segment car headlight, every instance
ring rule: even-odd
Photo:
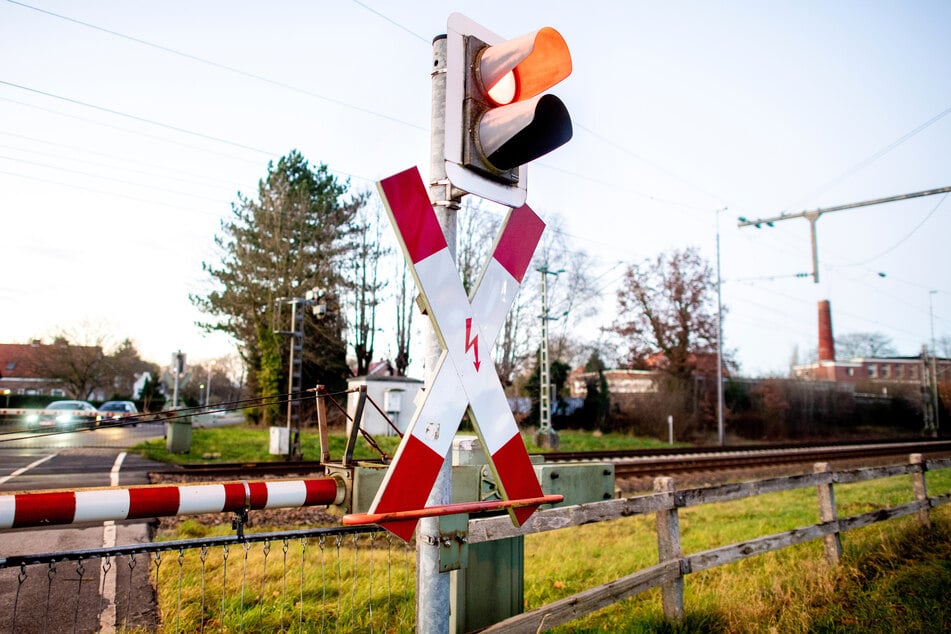
[[[26,422],[31,424],[36,423],[39,421],[39,415],[37,414],[30,414],[25,417]]]
[[[66,424],[72,422],[72,414],[61,414],[56,416],[56,422],[60,424]]]

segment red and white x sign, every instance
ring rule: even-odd
[[[544,229],[544,223],[527,205],[511,211],[504,222],[490,258],[470,300],[466,293],[418,169],[412,168],[379,182],[380,192],[419,289],[429,309],[429,316],[443,348],[432,378],[371,507],[370,513],[386,513],[423,508],[444,461],[448,458],[454,437],[467,407],[486,454],[503,499],[528,499],[543,495],[490,355]],[[383,523],[384,527],[407,541],[412,534],[417,520]],[[515,523],[525,522],[537,506],[509,509]]]

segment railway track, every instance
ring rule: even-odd
[[[618,478],[657,476],[678,473],[740,469],[744,468],[854,460],[894,456],[899,458],[915,452],[931,456],[951,455],[951,440],[911,440],[897,441],[846,443],[832,443],[817,445],[780,445],[733,447],[577,452],[550,452],[543,454],[547,463],[570,462],[609,462],[615,464],[615,473]],[[266,474],[273,475],[305,475],[324,472],[322,463],[315,461],[267,462],[206,465],[185,465],[158,473],[206,478],[211,477],[234,478]]]

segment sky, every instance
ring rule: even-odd
[[[737,217],[760,218],[951,186],[951,3],[938,1],[614,2],[389,2],[370,0],[247,2],[0,0],[0,342],[21,343],[89,325],[105,330],[113,342],[131,338],[145,358],[164,364],[180,348],[196,361],[229,355],[235,347],[225,336],[202,333],[189,294],[206,294],[212,285],[201,264],[219,261],[213,240],[239,193],[253,195],[270,162],[296,148],[313,163],[324,162],[356,191],[373,190],[375,181],[415,165],[428,174],[432,37],[445,32],[448,14],[457,10],[500,35],[513,37],[548,25],[560,30],[572,52],[573,74],[550,91],[564,100],[574,123],[574,139],[529,167],[528,203],[545,219],[558,218],[569,244],[592,255],[601,297],[597,316],[571,326],[574,332],[595,333],[613,319],[617,284],[625,265],[694,245],[715,266],[719,238],[724,343],[747,376],[786,376],[791,359],[816,347],[817,301],[831,301],[834,333],[878,332],[890,338],[899,355],[916,355],[932,336],[951,336],[951,200],[939,195],[821,215],[817,223],[820,284],[800,274],[812,274],[809,223],[800,217],[757,228],[737,226]]]

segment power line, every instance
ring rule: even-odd
[[[367,108],[359,106],[261,75],[253,73],[231,66],[194,55],[153,42],[125,34],[90,23],[13,0],[6,0],[10,3],[113,36],[183,58],[282,88],[300,94],[325,101],[333,104],[428,132],[428,128]]]
[[[817,241],[816,222],[822,214],[905,200],[944,193],[951,192],[951,187],[939,188],[854,203],[850,203],[829,207],[793,213],[785,213],[775,216],[750,220],[744,217],[738,218],[738,227],[754,226],[759,229],[763,224],[772,227],[775,222],[796,218],[806,218],[810,224],[813,266],[813,279],[815,283],[819,282],[818,250]]]
[[[874,153],[846,170],[823,185],[809,197],[812,198],[821,195],[848,177],[870,165],[883,156],[912,138],[949,114],[951,114],[951,107],[949,107]]]
[[[394,26],[427,44],[431,44],[431,40],[415,32],[391,18],[373,8],[358,0],[351,0],[357,5],[381,18]]]
[[[5,170],[0,170],[0,174],[33,181],[60,186],[93,193],[106,195],[142,203],[170,208],[179,211],[185,211],[215,217],[220,217],[219,214],[210,213],[206,210],[187,208],[181,206],[164,203],[154,200],[140,198],[114,192],[96,189],[49,179],[42,178]]]
[[[343,107],[405,125],[418,130],[429,132],[429,128],[370,109],[324,95],[290,84],[232,66],[204,58],[170,47],[37,7],[15,0],[7,0],[9,3],[147,47],[245,77],[259,81]],[[719,197],[690,182],[659,165],[635,153],[629,149],[577,122],[573,125],[597,139],[662,172],[677,181],[715,200],[720,201]],[[656,201],[695,210],[699,208],[620,187],[613,183],[602,182],[572,171],[546,166],[551,169],[600,184],[614,187]],[[428,44],[430,40],[405,26],[394,19],[358,0],[351,0],[357,5],[379,17],[395,27]]]
[[[66,150],[83,153],[117,161],[122,164],[122,169],[131,170],[124,165],[132,163],[174,174],[193,176],[193,171],[181,170],[131,157],[93,150],[88,148],[56,142],[20,134],[8,131],[0,130],[0,135],[11,137]],[[141,170],[139,173],[148,174],[195,184],[207,186],[207,182],[213,181],[223,185],[233,186],[233,181],[229,179],[217,178],[203,173],[201,181],[194,180]],[[56,154],[22,148],[14,148],[10,146],[4,146],[12,149],[16,149],[33,153],[60,158],[65,157]],[[109,165],[99,163],[104,166]]]
[[[134,174],[174,181],[199,187],[212,188],[217,187],[211,183],[164,174],[160,174],[154,171],[142,170],[101,161],[95,161],[84,159],[77,159],[59,154],[15,146],[0,144],[0,149],[11,150],[50,158],[56,160],[63,160],[68,161],[81,160],[83,165],[127,172]],[[45,167],[49,165],[36,163],[36,165]],[[10,160],[20,161],[20,159],[10,157]],[[228,182],[226,186],[233,187],[233,183]],[[54,166],[48,166],[54,169],[61,169]]]
[[[251,151],[268,156],[277,156],[279,153],[243,144],[169,124],[83,101],[0,79],[0,84],[65,102],[70,103],[147,124],[178,132],[184,134],[224,144]]]
[[[10,156],[0,155],[0,160],[7,160],[15,162],[22,165],[30,165],[87,177],[95,178],[118,183],[182,196],[186,196],[219,204],[228,205],[227,201],[222,201],[219,199],[154,186],[150,185],[97,174],[81,170],[79,170],[11,157]]]
[[[165,137],[153,135],[139,130],[135,130],[88,118],[62,112],[34,104],[19,101],[6,97],[0,97],[0,100],[49,113],[62,117],[72,119],[122,132],[126,134],[131,134],[163,143],[208,153],[217,156],[250,164],[257,165],[259,162],[231,154],[225,154],[211,149],[193,145]]]
[[[858,266],[867,264],[892,252],[909,239],[936,213],[948,197],[948,193],[945,194],[928,214],[906,235],[897,242],[887,249],[876,255],[866,260],[854,264]]]

